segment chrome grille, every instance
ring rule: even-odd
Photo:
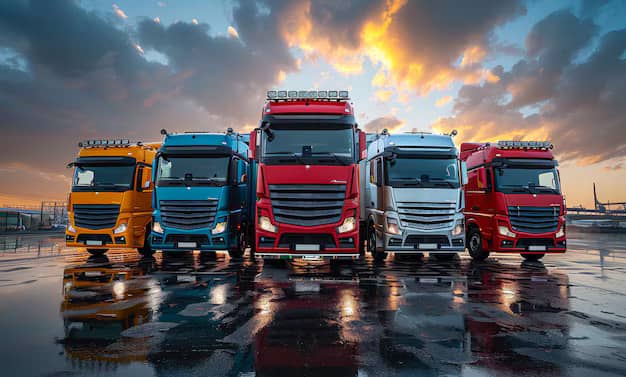
[[[537,234],[542,233],[553,232],[557,230],[558,222],[558,218],[560,210],[560,206],[548,207],[518,206],[509,206],[508,208],[509,216],[512,228],[517,231]]]
[[[397,206],[399,216],[403,226],[413,228],[425,230],[447,228],[451,227],[454,220],[456,205],[455,203],[439,202],[399,202]]]
[[[190,230],[193,229],[208,228],[213,226],[218,204],[218,199],[209,199],[207,200],[194,201],[190,200],[163,200],[159,201],[162,223],[167,227]]]
[[[278,223],[289,224],[303,226],[313,226],[336,223],[341,219],[342,210],[346,191],[346,185],[269,185],[270,195],[274,217]]]
[[[74,213],[74,222],[77,227],[89,229],[100,229],[111,228],[115,226],[120,212],[120,205],[75,204],[73,207]]]

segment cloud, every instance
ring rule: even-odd
[[[549,15],[535,25],[526,38],[526,57],[520,60],[507,72],[499,65],[490,72],[499,80],[478,85],[466,85],[461,88],[454,102],[453,116],[439,119],[433,126],[440,130],[457,128],[463,140],[494,140],[506,138],[549,139],[555,143],[555,150],[563,161],[575,161],[584,166],[626,155],[626,114],[623,110],[626,106],[626,61],[622,58],[626,48],[626,29],[612,31],[600,36],[597,47],[594,43],[598,28],[588,19],[578,18],[569,11],[558,11]],[[595,48],[586,60],[579,59],[580,51]]]
[[[387,129],[390,132],[394,132],[400,130],[404,126],[404,122],[396,117],[392,115],[388,115],[374,119],[361,127],[368,133],[380,133],[383,129]]]
[[[112,9],[113,7],[114,12],[119,18],[123,19],[127,19],[128,17],[122,9],[117,5],[116,4],[112,4]]]
[[[227,34],[232,37],[238,39],[239,37],[239,35],[236,29],[232,26],[228,26],[227,30]]]
[[[448,104],[453,98],[452,96],[448,95],[438,99],[435,104],[438,107],[442,107]]]

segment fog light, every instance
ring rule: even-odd
[[[399,234],[401,233],[399,229],[397,220],[387,217],[387,229],[388,233],[395,234]]]
[[[337,227],[337,232],[340,233],[344,233],[349,232],[355,229],[356,223],[355,218],[353,217],[347,217],[339,227]]]
[[[222,233],[225,231],[227,223],[228,222],[224,221],[216,224],[214,228],[212,229],[211,233],[213,234],[217,234]]]
[[[499,234],[505,236],[513,238],[516,237],[515,233],[509,230],[507,226],[500,225],[499,224],[498,229]]]
[[[152,227],[153,232],[158,233],[162,233],[164,232],[162,227],[161,226],[159,222],[154,222],[153,225],[153,229]]]
[[[127,228],[127,224],[125,223],[123,223],[118,226],[118,227],[113,230],[114,234],[119,234],[125,232],[126,232]]]
[[[264,216],[260,216],[259,219],[259,228],[266,231],[274,233],[278,232],[277,231],[277,227],[271,223],[270,219],[268,217]]]

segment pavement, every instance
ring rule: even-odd
[[[142,258],[133,250],[110,251],[107,257],[90,258],[84,250],[64,248],[44,255],[0,253],[0,333],[4,339],[0,346],[1,376],[458,376],[626,376],[626,236],[615,234],[570,234],[567,254],[547,256],[540,262],[526,263],[517,255],[494,255],[483,263],[473,263],[466,253],[451,261],[391,255],[385,263],[376,263],[370,258],[355,262],[323,263],[234,261],[225,254],[155,254],[154,258]]]

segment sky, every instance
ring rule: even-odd
[[[5,0],[0,3],[0,204],[33,204],[43,200],[64,200],[68,194],[71,171],[65,167],[78,152],[77,141],[98,138],[126,138],[144,141],[159,141],[162,127],[170,131],[224,131],[228,126],[245,133],[257,125],[267,89],[349,89],[360,126],[371,133],[387,128],[392,132],[419,130],[438,132],[459,131],[455,141],[551,140],[560,163],[562,186],[569,205],[592,206],[592,183],[596,181],[601,200],[624,201],[626,181],[626,2],[618,0],[541,1],[537,0],[410,1],[400,0],[231,0],[159,0],[73,1],[51,0]]]

